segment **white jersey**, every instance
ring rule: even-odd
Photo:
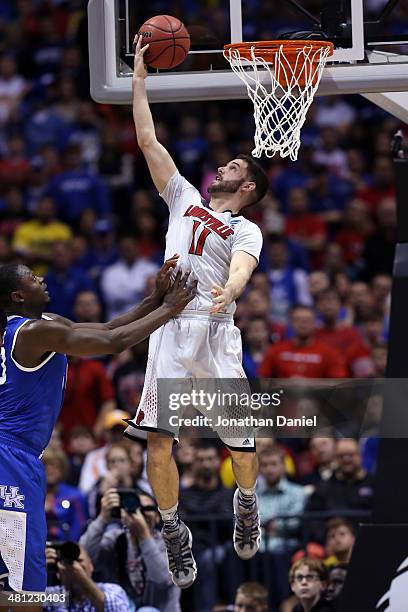
[[[211,291],[215,284],[224,287],[228,279],[232,254],[237,251],[243,251],[250,254],[258,261],[262,245],[262,235],[258,226],[242,216],[233,214],[229,211],[223,212],[216,212],[208,208],[197,189],[193,186],[177,171],[171,178],[163,191],[160,195],[168,205],[170,213],[169,224],[166,240],[165,260],[177,252],[180,256],[179,265],[183,271],[191,271],[191,278],[198,279],[197,296],[188,306],[185,311],[203,311],[207,313],[213,304]],[[233,314],[236,307],[234,301],[223,312]]]

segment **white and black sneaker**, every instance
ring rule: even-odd
[[[253,557],[259,549],[261,537],[260,519],[257,504],[257,498],[255,494],[255,500],[250,510],[245,509],[239,502],[239,488],[235,492],[233,500],[234,516],[234,529],[233,538],[234,548],[238,556],[243,560],[247,560]]]
[[[192,553],[192,535],[190,530],[181,520],[176,529],[163,528],[162,533],[167,551],[169,571],[172,578],[173,583],[180,588],[183,589],[190,587],[193,583],[197,574],[197,568],[195,560]]]

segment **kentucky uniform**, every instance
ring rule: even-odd
[[[46,354],[41,364],[33,368],[22,367],[15,359],[13,352],[19,331],[30,319],[19,316],[10,316],[3,337],[0,365],[0,571],[0,582],[5,583],[7,576],[9,585],[13,590],[44,591],[46,587],[45,545],[46,541],[46,523],[44,509],[46,486],[44,467],[39,457],[48,443],[62,404],[66,381],[67,360],[65,355],[54,353]]]
[[[137,428],[153,431],[164,429],[158,423],[157,379],[189,379],[194,387],[194,379],[242,379],[242,388],[246,388],[246,379],[242,364],[242,349],[240,331],[234,326],[233,315],[236,307],[234,302],[227,306],[223,313],[210,315],[209,310],[213,305],[211,291],[214,285],[224,287],[228,279],[231,259],[234,252],[243,251],[250,254],[258,261],[262,245],[262,234],[257,226],[242,216],[233,214],[229,211],[217,212],[210,209],[203,201],[199,191],[176,171],[160,195],[168,205],[170,214],[166,243],[165,260],[175,253],[180,254],[179,265],[184,272],[191,271],[190,279],[198,279],[197,294],[182,313],[154,332],[150,337],[148,361],[144,387],[140,403],[134,420],[130,421],[125,434],[131,438]],[[254,437],[235,435],[233,431],[224,432],[216,431],[231,449],[254,450]],[[236,405],[233,416],[248,416],[249,410]],[[177,429],[166,429],[177,437]]]

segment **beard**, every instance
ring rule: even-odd
[[[211,194],[218,193],[236,193],[241,185],[245,182],[245,179],[241,179],[237,180],[223,180],[217,181],[213,183],[209,186],[207,191]]]

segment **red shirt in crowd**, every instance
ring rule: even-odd
[[[103,403],[114,398],[114,392],[113,387],[109,379],[101,362],[91,359],[72,358],[69,363],[66,392],[60,418],[63,425],[64,436],[66,436],[73,427],[77,425],[84,425],[93,428],[95,424],[97,417]]]
[[[307,213],[300,216],[290,216],[287,218],[285,232],[288,237],[299,240],[316,237],[326,236],[327,232],[326,224],[318,215],[311,213]]]
[[[314,378],[340,378],[347,377],[347,369],[340,353],[331,347],[324,344],[316,339],[312,339],[308,344],[300,346],[296,340],[291,339],[277,343],[269,348],[265,355],[264,359],[259,368],[258,374],[263,377],[289,378],[293,377]]]
[[[369,350],[362,338],[357,330],[350,326],[344,326],[333,329],[325,327],[320,328],[316,333],[317,339],[339,351],[345,358],[349,376],[362,378],[367,377],[374,376],[375,370],[375,366]]]

